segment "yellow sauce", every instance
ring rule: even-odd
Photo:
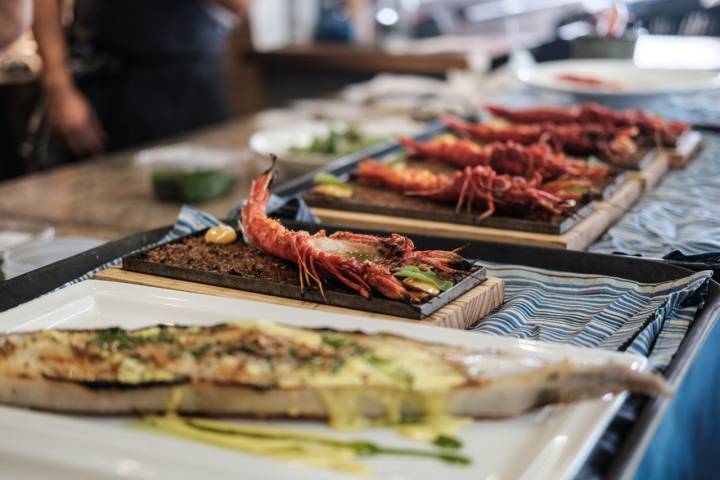
[[[313,192],[326,196],[330,197],[339,198],[351,198],[354,193],[353,189],[348,185],[342,185],[331,183],[320,183],[313,188]]]
[[[218,244],[229,244],[235,242],[237,239],[237,234],[234,228],[224,224],[222,224],[209,228],[203,238],[209,243]]]
[[[436,296],[440,294],[440,290],[436,286],[430,282],[424,281],[409,277],[403,279],[403,283],[415,289],[423,292],[431,296]]]
[[[441,416],[427,417],[423,418],[415,422],[403,423],[388,426],[403,436],[415,440],[426,442],[431,442],[441,435],[452,436],[456,435],[459,430],[471,424],[473,420],[468,417],[458,417],[447,415],[439,415]]]
[[[138,422],[134,422],[134,426],[159,431],[188,439],[221,447],[275,459],[320,468],[326,468],[347,473],[365,475],[371,472],[368,468],[356,460],[357,455],[350,449],[337,447],[330,445],[336,441],[333,437],[287,431],[275,428],[250,426],[226,422],[196,419],[189,420],[170,414],[165,416],[145,417]],[[217,433],[223,431],[228,433]]]
[[[441,144],[452,144],[457,143],[458,139],[455,135],[448,133],[444,133],[446,134],[441,134],[433,137],[430,143]]]
[[[399,340],[389,337],[365,346],[362,352],[348,357],[339,368],[331,370],[299,366],[291,375],[278,377],[279,388],[305,387],[316,390],[328,413],[330,426],[337,429],[354,431],[372,427],[388,427],[409,438],[435,443],[439,436],[449,437],[472,420],[448,415],[450,390],[466,381],[461,373],[426,349],[413,348]],[[466,464],[470,461],[452,450],[387,448],[360,440],[348,442],[328,436],[231,423],[179,417],[174,413],[182,401],[180,389],[175,389],[172,393],[167,416],[147,417],[135,423],[140,426],[201,442],[280,460],[356,474],[367,474],[369,469],[357,461],[359,456],[383,454],[429,457],[453,463]],[[269,323],[243,322],[243,327],[253,327],[277,337],[291,338],[294,342],[321,349],[347,348],[348,339],[325,332],[297,329]],[[135,381],[144,374],[128,362],[122,376]],[[234,362],[237,358],[226,356],[220,362]],[[297,415],[298,411],[290,407],[289,416]]]
[[[123,357],[117,373],[117,380],[122,383],[133,384],[137,384],[147,382],[159,382],[170,381],[174,379],[176,375],[158,368],[152,368],[131,357]]]
[[[346,431],[355,431],[373,427],[386,427],[391,428],[406,437],[416,440],[431,442],[440,435],[453,436],[461,429],[472,422],[472,418],[451,416],[447,413],[448,409],[447,395],[436,393],[365,391],[361,389],[349,390],[320,389],[318,392],[329,414],[329,423],[333,428]],[[382,406],[386,412],[383,416],[371,419],[366,417],[361,410],[363,400],[369,400]],[[412,420],[405,419],[403,414],[412,411]]]
[[[170,413],[164,416],[149,416],[133,422],[132,426],[148,430],[152,430],[220,447],[314,467],[331,469],[346,473],[365,475],[370,473],[369,469],[358,461],[358,457],[377,455],[393,455],[432,458],[459,465],[468,465],[471,461],[466,457],[447,449],[421,449],[386,447],[362,439],[348,440],[341,440],[331,436],[272,428],[196,418],[186,418]]]

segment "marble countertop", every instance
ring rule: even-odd
[[[48,223],[54,226],[58,235],[78,235],[109,239],[114,239],[137,232],[174,223],[181,205],[158,201],[153,195],[149,172],[134,163],[134,155],[138,150],[130,150],[96,158],[0,183],[0,218]],[[190,142],[209,146],[245,149],[249,138],[255,129],[255,118],[246,118],[198,132],[176,138],[163,143]],[[245,195],[253,177],[267,160],[250,156],[241,167],[242,175],[231,194],[221,198],[195,205],[214,215],[224,216],[232,205]]]

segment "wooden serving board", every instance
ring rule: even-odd
[[[692,160],[701,149],[703,141],[702,134],[699,132],[694,130],[690,130],[679,136],[676,147],[677,148],[669,150],[670,158],[670,165],[672,169],[682,169],[686,167],[688,163]]]
[[[582,220],[569,231],[559,235],[492,228],[477,226],[364,213],[320,208],[311,209],[325,225],[359,228],[392,230],[407,233],[429,234],[458,239],[483,240],[526,245],[533,245],[572,250],[583,250],[603,234],[605,230],[617,220],[639,197],[642,191],[642,181],[637,178],[631,178],[615,191],[607,201],[597,202],[595,211]]]
[[[351,198],[347,199],[329,198],[311,193],[305,196],[305,200],[312,210],[335,210],[416,219],[420,221],[436,221],[478,226],[495,229],[520,231],[549,234],[561,234],[568,231],[595,209],[595,202],[591,201],[575,210],[571,215],[546,221],[509,217],[497,214],[478,222],[478,213],[457,212],[454,205],[437,203],[429,199],[407,196],[383,188],[371,187],[351,182],[356,196],[361,191],[365,198]],[[401,206],[392,202],[402,201]]]
[[[502,304],[504,297],[504,280],[489,276],[484,282],[424,319],[419,320],[351,309],[257,293],[174,279],[124,270],[118,266],[97,273],[94,278],[98,280],[121,282],[217,296],[259,301],[266,303],[304,308],[327,312],[358,315],[372,318],[411,322],[460,329],[464,329],[470,326]]]
[[[640,171],[631,171],[630,176],[640,181],[642,186],[643,191],[651,189],[658,184],[669,170],[671,161],[671,156],[667,150],[661,149],[653,149],[647,154],[650,158],[646,163],[645,161]]]

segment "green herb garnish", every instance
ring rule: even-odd
[[[210,425],[210,422],[189,418],[182,420],[186,425],[197,430],[207,432],[224,435],[237,435],[252,438],[274,440],[294,440],[306,443],[313,443],[336,448],[352,450],[356,454],[361,456],[382,455],[394,455],[436,458],[445,462],[460,465],[471,465],[471,460],[467,457],[455,453],[444,451],[434,451],[418,449],[385,447],[365,440],[349,440],[349,441],[329,439],[317,436],[298,434],[287,432],[278,433],[254,431],[234,425],[221,426],[214,422]],[[152,419],[142,419],[147,421]]]
[[[309,145],[301,147],[291,147],[290,152],[298,154],[341,155],[348,154],[360,150],[376,143],[381,139],[364,135],[355,128],[334,128],[324,135],[319,135],[315,137]]]
[[[387,375],[404,384],[408,388],[412,388],[415,381],[414,375],[407,370],[401,367],[398,367],[390,369],[384,369]]]
[[[365,361],[369,364],[373,366],[380,367],[388,365],[390,362],[390,360],[379,356],[373,353],[367,353],[364,357]]]
[[[415,379],[411,372],[401,367],[393,365],[392,360],[381,357],[371,352],[364,352],[362,358],[366,362],[370,365],[384,372],[385,374],[403,384],[409,388],[413,386]]]
[[[344,347],[350,346],[353,347],[359,346],[354,342],[345,338],[342,336],[325,333],[321,334],[321,342],[325,345],[329,346],[334,350],[339,350]]]
[[[133,337],[126,332],[119,328],[112,328],[106,330],[100,331],[92,342],[96,347],[103,349],[124,350],[139,346],[145,343],[147,339],[140,337]]]
[[[332,174],[325,172],[320,172],[314,176],[314,184],[329,184],[339,186],[339,187],[350,188],[347,182],[336,176]]]
[[[400,425],[415,424],[422,422],[424,420],[425,416],[419,413],[415,412],[402,412],[401,417],[399,423]]]
[[[234,176],[219,170],[205,170],[189,172],[174,170],[159,170],[152,173],[152,182],[154,191],[157,198],[163,201],[176,202],[198,203],[220,197],[231,191],[235,183]]]
[[[390,160],[386,162],[386,165],[391,166],[395,166],[400,165],[406,162],[407,161],[407,157],[406,153],[403,152],[395,156]]]
[[[345,359],[337,357],[335,357],[331,359],[330,364],[330,368],[332,373],[336,373],[343,367],[345,363]]]
[[[433,444],[441,448],[446,449],[460,449],[463,445],[461,441],[454,437],[446,435],[440,434],[433,440]]]
[[[405,266],[404,268],[394,274],[395,276],[403,278],[412,278],[421,281],[431,283],[441,291],[445,291],[449,289],[453,286],[453,282],[440,279],[434,272],[427,270],[423,270],[416,266]]]
[[[111,328],[99,332],[90,343],[103,350],[125,350],[135,348],[150,343],[173,343],[178,339],[173,335],[161,327],[156,335],[143,335],[144,330],[133,332],[128,332],[118,328]]]
[[[192,348],[190,351],[191,355],[196,358],[200,358],[204,356],[211,348],[212,346],[209,342],[198,347]]]

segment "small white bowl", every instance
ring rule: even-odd
[[[343,122],[302,121],[291,124],[282,125],[261,130],[252,135],[249,143],[251,150],[261,155],[274,154],[278,156],[278,162],[280,167],[292,176],[302,174],[320,168],[333,161],[346,155],[342,154],[329,155],[291,152],[292,148],[302,148],[310,146],[315,138],[329,135],[330,131],[348,129],[350,124]],[[408,119],[404,117],[381,117],[364,122],[353,123],[354,127],[363,135],[378,138],[378,144],[392,138],[397,135],[412,135],[422,130],[423,124]]]

